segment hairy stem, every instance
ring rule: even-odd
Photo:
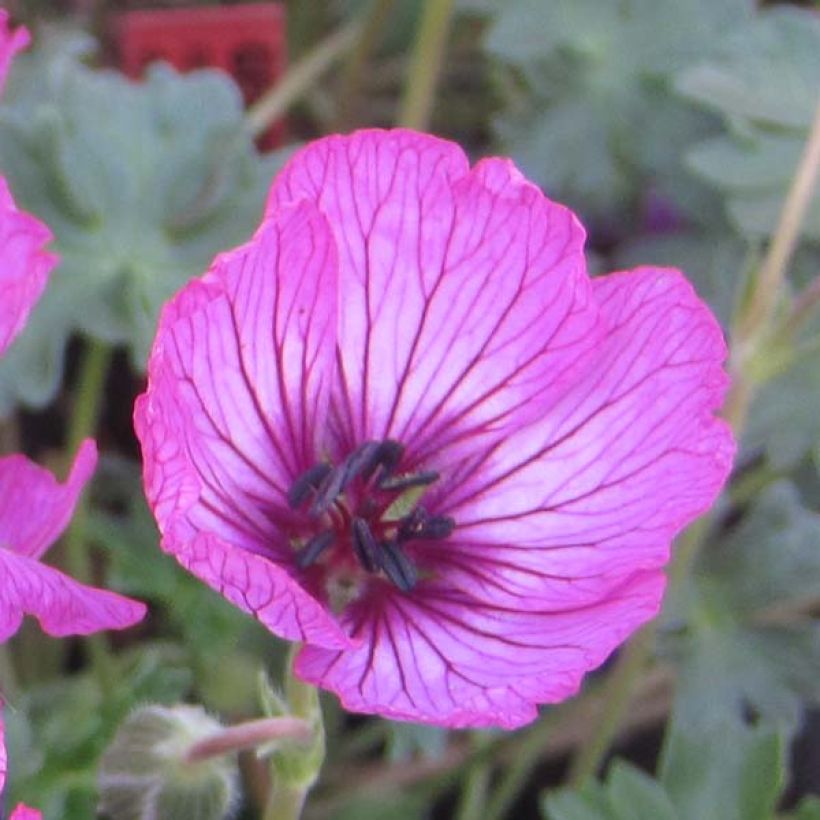
[[[428,128],[454,4],[454,0],[425,0],[420,23],[408,74],[398,122],[401,126],[422,130]]]

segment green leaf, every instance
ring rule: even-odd
[[[657,781],[640,770],[621,761],[617,761],[611,766],[608,777],[608,790],[610,802],[618,820],[675,820],[679,816],[664,789]]]
[[[545,795],[542,805],[542,813],[550,820],[678,820],[679,816],[662,786],[649,775],[621,760],[616,760],[609,769],[606,784],[590,781],[578,790],[565,789]]]
[[[539,0],[516,0],[500,5],[487,33],[486,49],[504,65],[514,69],[507,90],[523,86],[499,119],[496,129],[504,148],[551,194],[591,215],[603,213],[620,220],[649,182],[674,195],[678,208],[703,202],[708,193],[694,190],[695,181],[684,183],[683,151],[695,141],[716,132],[717,122],[674,94],[670,83],[675,72],[713,53],[727,26],[734,26],[751,14],[751,4],[743,0],[715,3],[704,0],[631,0],[617,3],[601,3],[596,0],[562,0],[546,3]],[[703,207],[692,207],[691,216],[702,217]]]
[[[740,719],[751,710],[789,734],[799,727],[804,702],[820,703],[820,624],[807,617],[780,623],[779,613],[797,611],[820,594],[820,515],[805,509],[793,484],[783,481],[768,487],[735,529],[704,551],[695,575],[695,590],[683,633],[667,635],[662,645],[680,666],[674,711],[678,723],[707,732],[727,719]]]
[[[739,231],[752,237],[766,237],[773,231],[788,187],[795,172],[812,121],[817,98],[817,78],[820,74],[820,20],[814,12],[789,6],[781,6],[760,12],[754,19],[735,26],[715,57],[683,72],[678,79],[677,88],[692,99],[721,113],[726,121],[728,133],[698,145],[687,156],[689,166],[723,193],[729,218]],[[804,235],[811,239],[820,241],[820,197],[818,193],[811,204],[804,225]]]
[[[820,73],[820,21],[813,11],[782,5],[764,11],[747,21],[739,19],[723,34],[720,52],[715,59],[692,67],[681,75],[678,85],[685,94],[732,117],[780,128],[801,131],[810,127],[817,96],[817,78]]]
[[[820,797],[808,796],[803,799],[795,811],[787,816],[790,820],[820,820]]]
[[[55,233],[54,248],[62,259],[49,286],[50,299],[37,307],[13,357],[0,364],[0,413],[20,400],[40,406],[52,397],[61,376],[63,352],[69,334],[76,329],[111,343],[128,345],[134,366],[143,369],[161,305],[189,278],[204,271],[216,253],[244,241],[256,226],[272,175],[283,161],[283,155],[259,156],[246,129],[239,91],[227,75],[209,69],[181,76],[164,66],[155,67],[139,85],[114,72],[90,70],[64,49],[28,56],[16,66],[15,81],[0,113],[0,164],[21,206],[41,217]]]
[[[715,725],[707,731],[700,729],[696,732],[675,723],[669,729],[661,758],[659,779],[665,787],[681,818],[696,818],[700,820],[771,820],[785,777],[783,745],[777,733],[763,728],[752,728],[728,720],[724,725]]]
[[[777,470],[791,469],[803,458],[806,452],[820,446],[820,414],[816,411],[820,403],[820,368],[817,364],[817,352],[809,352],[799,358],[785,371],[764,384],[760,389],[752,404],[743,437],[743,444],[746,451],[752,453],[763,448],[771,465]]]

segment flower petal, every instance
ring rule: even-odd
[[[609,327],[594,367],[542,420],[503,441],[463,482],[451,483],[436,512],[453,516],[458,525],[445,550],[429,551],[424,562],[457,585],[492,596],[545,596],[550,602],[572,604],[604,597],[609,587],[637,570],[658,568],[667,562],[670,542],[683,527],[712,504],[730,471],[735,446],[729,427],[713,415],[721,404],[728,380],[722,366],[726,353],[722,334],[713,316],[678,271],[647,268],[594,280],[595,294]]]
[[[285,496],[293,481],[319,458],[333,372],[336,335],[336,261],[334,245],[323,217],[308,203],[285,210],[265,222],[249,244],[217,258],[207,275],[189,284],[164,310],[149,365],[149,385],[135,408],[135,426],[143,448],[146,490],[163,536],[163,547],[197,575],[282,636],[333,646],[349,644],[332,615],[293,579],[293,551],[288,542],[287,527],[292,515]]]
[[[111,592],[83,585],[55,569],[26,556],[0,548],[0,641],[4,641],[16,633],[24,615],[35,615],[45,633],[58,637],[74,634],[84,635],[106,629],[121,629],[139,622],[145,615],[145,605]]]
[[[7,754],[5,744],[5,732],[4,719],[2,710],[2,706],[0,703],[0,793],[1,795],[5,785],[5,783],[7,772]]]
[[[0,459],[0,547],[34,559],[41,557],[67,526],[81,491],[93,473],[97,463],[97,450],[95,442],[89,439],[81,444],[66,483],[61,485],[51,472],[34,464],[22,455],[14,455]]]
[[[535,704],[560,701],[576,692],[585,673],[601,664],[615,647],[638,626],[657,614],[665,578],[659,573],[637,573],[596,604],[574,609],[552,610],[545,604],[516,609],[480,601],[437,582],[425,582],[408,595],[386,587],[346,614],[345,624],[361,644],[356,650],[336,651],[305,646],[297,658],[296,671],[300,678],[336,692],[346,709],[457,728],[487,726],[518,727],[536,718]]]
[[[465,156],[455,144],[411,131],[368,131],[318,141],[296,155],[277,180],[268,203],[269,214],[289,202],[305,199],[315,202],[327,217],[340,250],[340,289],[344,293],[339,330],[340,386],[334,397],[334,419],[342,453],[364,440],[390,436],[410,445],[412,458],[420,462],[458,439],[497,436],[543,412],[594,346],[596,322],[582,251],[584,231],[570,211],[549,201],[506,160],[484,160],[470,172]]]
[[[13,31],[9,28],[9,12],[0,8],[0,92],[2,92],[10,65],[15,55],[29,44],[30,38],[28,31],[23,27],[19,27]]]
[[[43,815],[39,810],[31,808],[23,804],[18,804],[13,811],[10,820],[42,820]]]
[[[57,257],[43,250],[43,245],[52,238],[49,229],[35,218],[17,209],[4,178],[0,177],[0,356],[4,352],[22,328],[33,306],[45,287],[49,273],[56,263]]]

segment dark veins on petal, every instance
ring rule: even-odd
[[[367,441],[336,466],[323,462],[313,465],[295,480],[288,493],[288,501],[292,509],[305,511],[302,530],[293,540],[298,549],[295,562],[298,569],[305,570],[321,562],[331,575],[334,570],[349,571],[351,565],[369,575],[382,575],[405,593],[413,590],[420,574],[403,547],[408,542],[421,539],[440,540],[449,537],[455,527],[454,519],[442,516],[432,516],[417,502],[427,487],[440,479],[437,472],[396,473],[404,453],[404,446],[390,438],[382,441]]]

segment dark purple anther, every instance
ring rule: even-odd
[[[328,530],[320,533],[314,536],[297,552],[295,560],[298,567],[303,570],[312,565],[333,542],[335,537],[333,532]]]
[[[326,463],[318,463],[304,472],[295,480],[288,493],[287,498],[289,506],[293,509],[297,508],[305,502],[332,470],[332,467]]]
[[[380,548],[367,522],[361,518],[354,518],[351,526],[352,544],[355,555],[365,570],[369,572],[375,572],[381,567]]]
[[[355,477],[359,475],[369,476],[378,464],[381,451],[381,443],[374,441],[368,441],[355,450],[345,461],[343,465],[345,472],[342,489],[346,488]]]
[[[403,592],[408,592],[413,589],[417,582],[418,576],[416,568],[403,552],[397,543],[393,541],[389,541],[382,544],[382,568],[389,579]]]

